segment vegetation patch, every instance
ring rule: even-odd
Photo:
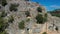
[[[14,19],[14,17],[12,16],[10,16],[8,22],[13,23]]]
[[[55,29],[57,32],[59,30],[57,26]]]
[[[24,29],[25,27],[25,22],[22,20],[19,24],[19,26],[18,24],[19,29]]]
[[[30,18],[29,18],[25,21],[28,22],[30,21]]]
[[[41,33],[44,34],[48,34],[45,32]]]
[[[42,8],[41,7],[37,7],[37,11],[40,12],[42,12]]]
[[[1,32],[0,33],[1,34],[9,34],[5,31]]]
[[[16,8],[20,5],[18,4],[11,4],[10,9],[9,7],[10,11],[17,11],[18,9]]]
[[[43,18],[43,22],[46,22],[47,21],[47,17],[48,17],[47,13],[45,13]]]
[[[56,9],[52,11],[48,11],[48,13],[49,13],[53,16],[60,17],[60,9]]]
[[[9,25],[8,22],[5,22],[3,16],[2,18],[0,14],[0,34],[6,34],[5,30],[8,26]]]
[[[0,4],[3,6],[7,5],[7,1],[5,0],[0,0]]]
[[[7,13],[4,11],[1,12],[1,17],[3,17],[7,16]]]
[[[47,15],[43,17],[43,15],[42,14],[38,14],[36,17],[37,23],[40,24],[44,24],[47,20]]]
[[[60,17],[60,14],[51,13],[52,16]]]
[[[30,16],[30,12],[28,11],[25,12],[26,17]]]

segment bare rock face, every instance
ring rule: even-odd
[[[39,7],[40,5],[34,2],[26,1],[25,0],[7,0],[7,2],[8,4],[4,7],[5,9],[4,8],[5,12],[7,12],[7,19],[9,17],[12,15],[14,17],[14,20],[13,23],[9,23],[9,27],[6,29],[9,34],[33,34],[36,33],[36,34],[40,33],[40,30],[42,29],[41,25],[34,24],[36,23],[36,19],[35,18],[38,13],[38,11],[37,11],[37,7]],[[16,11],[13,10],[13,11],[10,11],[10,9],[9,9],[11,5],[11,4],[18,4],[19,6],[17,8],[18,10]],[[21,29],[19,29],[18,24],[19,24],[19,22],[21,22],[23,20],[25,21],[25,29],[21,30]],[[26,17],[25,12],[28,11],[30,12],[30,16],[29,17]],[[29,22],[26,22],[26,21],[29,18],[30,20]],[[27,31],[27,28],[29,28],[29,31]],[[44,9],[43,11],[45,11]],[[35,26],[37,26],[35,27]],[[39,27],[40,26],[40,27]],[[41,27],[41,28],[40,27]]]

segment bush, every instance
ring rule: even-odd
[[[3,17],[7,16],[7,14],[4,10],[3,12],[2,10],[1,17]]]
[[[36,17],[37,23],[40,24],[44,24],[47,20],[47,14],[45,14],[44,18],[42,14],[38,14]]]
[[[19,28],[22,29],[26,28],[25,27],[25,24],[24,23],[26,22],[22,21],[19,23]]]
[[[44,34],[48,34],[45,32],[41,33]]]
[[[26,17],[30,16],[30,12],[28,11],[25,12]]]
[[[38,14],[36,17],[37,23],[42,24],[43,22],[43,18],[41,14]]]
[[[47,14],[46,12],[43,18],[43,22],[46,22],[47,20]]]
[[[37,7],[37,11],[40,12],[42,12],[42,8],[41,7]]]
[[[6,12],[2,12],[0,15],[0,34],[7,34],[5,31],[5,30],[8,26],[9,25],[8,22],[5,21],[4,17],[6,16],[5,13]]]
[[[29,22],[31,20],[29,18],[25,21]]]
[[[5,31],[1,32],[0,33],[1,34],[9,34]]]
[[[17,6],[18,8],[19,4],[11,4],[10,9],[9,7],[10,11],[17,11]]]
[[[46,12],[44,16],[47,17],[47,13]]]
[[[1,2],[2,6],[3,6],[7,5],[7,1],[5,0],[1,0],[2,4]]]
[[[4,27],[3,23],[4,24],[3,18],[1,16],[0,19],[0,32],[4,30],[3,27]]]
[[[0,34],[5,34],[7,32],[4,32],[7,27],[8,27],[8,22],[7,24],[1,16],[0,18]]]
[[[8,22],[12,22],[11,23],[14,21],[14,17],[12,16],[10,16]]]
[[[58,31],[58,27],[56,27],[55,30]]]

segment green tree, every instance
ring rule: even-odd
[[[22,29],[26,28],[25,27],[25,22],[22,20],[19,24],[19,28]]]

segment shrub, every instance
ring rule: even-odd
[[[56,27],[55,30],[58,31],[58,27]]]
[[[7,14],[4,10],[3,12],[2,10],[1,17],[3,17],[7,16]]]
[[[10,11],[17,11],[17,6],[18,8],[19,4],[11,4],[10,9],[9,7]]]
[[[46,12],[43,18],[43,22],[46,22],[47,20],[47,14]]]
[[[0,33],[1,34],[9,34],[5,31],[1,32]]]
[[[7,32],[4,32],[7,27],[8,27],[8,22],[7,24],[1,16],[0,18],[0,34],[5,34]]]
[[[25,21],[29,22],[31,20],[29,18]]]
[[[48,34],[45,32],[41,33],[44,34]]]
[[[42,8],[41,7],[37,7],[37,11],[40,12],[42,12]]]
[[[3,6],[7,5],[7,1],[5,0],[1,0],[2,4],[1,2],[2,6]]]
[[[28,11],[25,12],[26,17],[30,16],[30,12]]]
[[[8,22],[12,22],[11,23],[14,21],[14,17],[12,16],[10,16]]]
[[[19,23],[19,28],[22,29],[26,28],[25,27],[25,24],[24,23],[26,22],[22,21]]]
[[[0,14],[0,34],[8,34],[5,32],[5,30],[7,28],[9,24],[7,22],[5,22],[4,18],[3,18],[5,15],[4,14],[5,12],[3,12]],[[2,17],[2,16],[4,16]]]
[[[41,14],[38,14],[36,17],[37,23],[42,24],[43,22],[43,18]]]
[[[46,12],[44,16],[47,17],[47,13]]]
[[[38,14],[36,17],[37,23],[40,24],[44,24],[47,20],[47,15],[45,14],[44,18],[42,14]]]

